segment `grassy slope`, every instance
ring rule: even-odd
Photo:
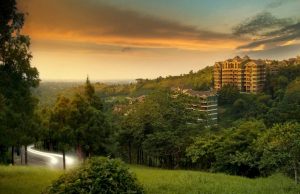
[[[62,171],[50,170],[41,168],[27,167],[18,167],[4,166],[0,166],[0,194],[31,194],[40,193],[46,187],[51,184],[54,179],[58,178]]]
[[[148,193],[158,194],[163,193],[169,194],[173,193],[184,194],[186,193],[191,194],[262,194],[290,194],[300,193],[300,187],[295,186],[292,180],[279,174],[266,178],[250,179],[236,176],[232,176],[221,174],[206,173],[194,171],[175,170],[168,170],[154,169],[139,167],[132,167],[131,169],[136,173],[138,178]]]
[[[295,186],[292,180],[278,174],[268,178],[250,179],[220,174],[215,174],[192,171],[176,170],[165,170],[142,167],[132,166],[129,168],[137,175],[138,179],[143,185],[147,193],[156,194],[165,193],[169,194],[173,193],[184,194],[200,193],[207,194],[264,194],[291,194],[300,193],[300,186]],[[0,166],[0,193],[3,194],[31,194],[40,193],[41,190],[49,185],[51,181],[57,178],[62,172],[58,171],[29,167],[8,167]]]

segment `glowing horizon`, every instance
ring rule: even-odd
[[[299,22],[300,14],[296,8],[300,6],[300,2],[293,0],[255,0],[251,3],[245,0],[238,1],[230,0],[217,2],[190,0],[185,2],[167,0],[163,2],[156,0],[150,1],[127,0],[129,1],[116,0],[107,2],[103,0],[66,0],[62,1],[56,0],[27,0],[26,2],[20,1],[19,6],[27,15],[23,32],[31,37],[33,58],[32,64],[38,68],[41,79],[66,79],[81,80],[87,75],[96,80],[151,78],[162,76],[183,74],[191,70],[195,71],[219,61],[238,55],[248,54],[250,57],[280,59],[296,56],[299,52],[300,46]]]

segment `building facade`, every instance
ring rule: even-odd
[[[241,92],[252,93],[258,93],[263,91],[264,86],[266,78],[266,65],[265,61],[261,60],[253,60],[246,56],[242,58],[238,57],[220,62],[216,62],[214,66],[214,90],[220,90],[223,86],[228,85],[235,85]]]
[[[188,109],[192,109],[195,111],[199,111],[203,113],[204,113],[205,118],[204,122],[205,122],[207,126],[217,125],[218,123],[218,100],[217,95],[215,91],[197,91],[189,89],[183,89],[177,88],[176,90],[172,90],[177,93],[181,93],[185,95],[187,95],[195,99],[196,100],[191,101],[187,106]],[[198,120],[203,122],[203,119],[199,118],[200,119]]]

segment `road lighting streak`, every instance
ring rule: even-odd
[[[64,157],[60,154],[56,154],[47,152],[38,151],[34,149],[33,150],[34,145],[29,145],[28,148],[28,152],[32,153],[33,154],[39,155],[50,159],[50,163],[53,165],[57,164],[59,160],[58,159],[58,158],[62,158]],[[68,156],[66,156],[66,164],[71,165],[75,164],[74,163],[74,159]]]

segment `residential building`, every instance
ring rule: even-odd
[[[220,62],[216,62],[214,66],[214,90],[220,90],[223,86],[228,85],[235,85],[241,92],[252,93],[258,93],[262,91],[264,87],[266,76],[266,65],[265,61],[261,60],[253,60],[246,56],[242,58],[238,56],[235,58]]]
[[[202,112],[205,114],[207,126],[217,125],[218,121],[218,100],[217,95],[215,91],[197,91],[190,89],[184,89],[176,88],[172,90],[175,91],[173,92],[184,94],[196,98],[196,100],[193,100],[189,105],[188,103],[187,108]],[[199,118],[199,120],[201,120],[202,121],[203,120]]]

